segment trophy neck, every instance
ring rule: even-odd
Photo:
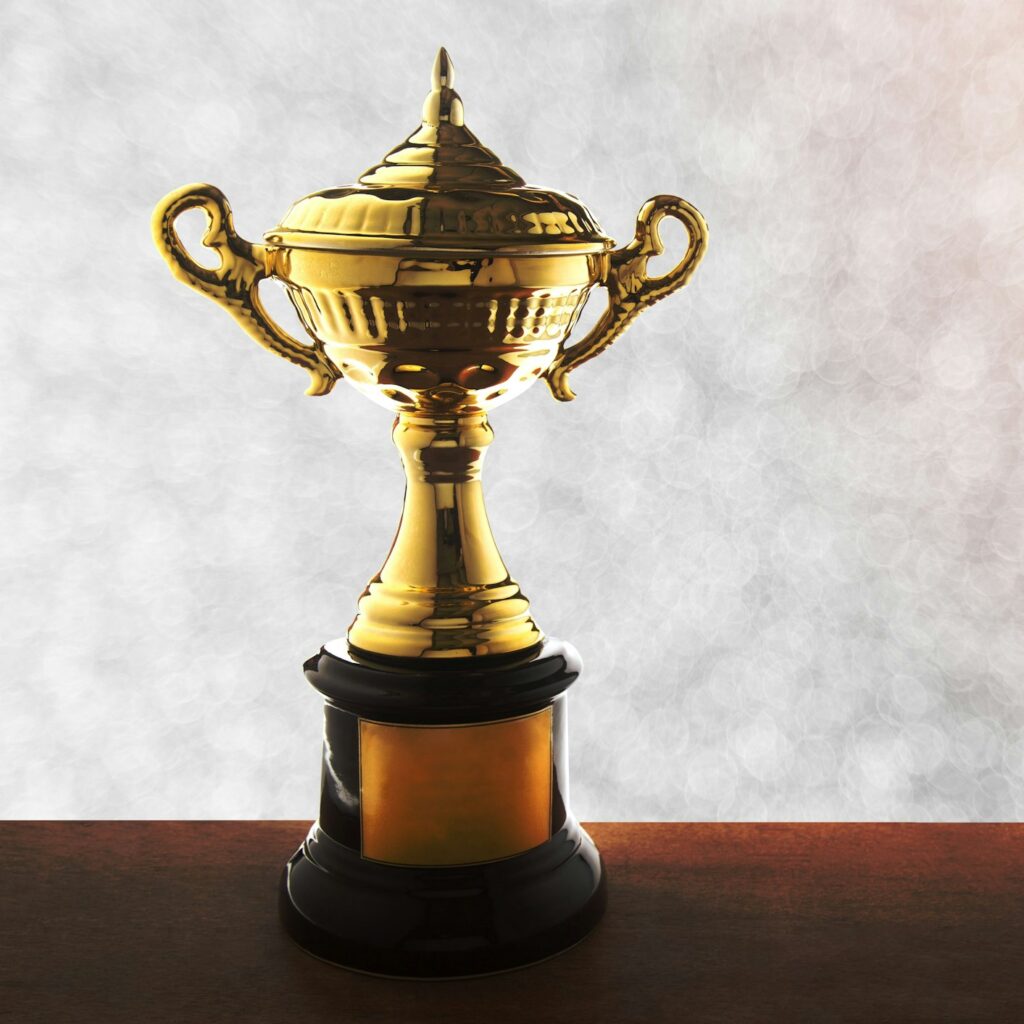
[[[347,635],[353,648],[377,655],[407,658],[458,658],[515,652],[536,646],[543,636],[529,614],[529,602],[508,572],[497,549],[486,514],[481,479],[482,462],[494,435],[484,413],[439,415],[422,412],[401,413],[394,424],[393,437],[406,471],[406,491],[401,522],[387,561],[360,598],[358,613]]]

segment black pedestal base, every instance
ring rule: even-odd
[[[279,908],[286,930],[305,950],[320,958],[348,968],[381,975],[414,978],[451,978],[499,972],[536,962],[566,950],[587,935],[600,918],[605,906],[605,878],[599,853],[587,834],[576,825],[526,854],[490,864],[456,868],[404,868],[368,862],[315,831],[283,870]]]
[[[450,662],[382,662],[354,652],[323,650],[305,665],[306,677],[327,698],[320,819],[286,867],[281,881],[280,914],[289,934],[312,955],[351,969],[390,976],[428,978],[462,977],[503,971],[548,958],[579,942],[599,920],[605,905],[605,880],[599,852],[567,808],[567,737],[565,692],[580,673],[579,659],[571,646],[549,638],[527,653]],[[443,758],[431,763],[429,744],[401,762],[403,743],[430,727],[441,727]],[[373,761],[372,743],[392,723],[390,762]],[[402,788],[409,776],[428,780],[412,800],[404,798]],[[511,723],[533,723],[520,733],[486,731]],[[473,807],[469,830],[458,808]],[[498,782],[489,791],[484,780],[493,769]],[[380,798],[380,779],[388,778],[385,805]]]

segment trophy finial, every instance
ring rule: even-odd
[[[432,74],[432,90],[424,103],[422,117],[423,125],[438,127],[445,122],[458,127],[464,126],[464,114],[462,100],[452,87],[454,80],[454,66],[445,48],[441,46],[435,59]]]
[[[439,90],[445,86],[452,89],[454,82],[454,66],[446,49],[442,46],[438,51],[433,68],[432,79],[433,90]]]

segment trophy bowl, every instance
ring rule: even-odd
[[[327,699],[320,817],[282,875],[281,914],[289,933],[308,951],[339,964],[376,973],[435,977],[484,973],[530,963],[570,947],[593,927],[605,906],[605,874],[596,848],[568,809],[565,692],[581,671],[572,646],[544,636],[498,551],[485,512],[480,468],[493,435],[486,414],[543,377],[556,399],[570,401],[569,373],[608,347],[641,311],[686,283],[704,254],[708,230],[699,212],[681,198],[660,194],[641,206],[633,239],[617,249],[584,205],[572,195],[528,185],[468,130],[447,52],[439,51],[419,128],[352,184],[299,199],[261,244],[238,237],[226,197],[212,184],[184,185],[161,200],[153,216],[154,241],[177,278],[219,302],[259,344],[309,371],[309,394],[326,395],[339,378],[396,413],[393,434],[407,477],[402,517],[387,560],[359,599],[357,613],[345,636],[327,643],[305,666],[306,677]],[[260,299],[258,283],[269,276],[283,283],[309,338],[299,342],[273,321]],[[208,217],[203,243],[219,255],[219,267],[202,267],[187,251],[174,228],[178,215],[196,207]],[[680,261],[662,276],[648,276],[647,261],[663,251],[658,226],[667,215],[684,223],[690,242]],[[607,289],[608,306],[583,340],[568,342],[580,313],[596,285]]]
[[[292,300],[310,336],[319,340],[330,363],[351,385],[379,403],[403,411],[469,412],[494,408],[521,393],[548,370],[579,315],[607,257],[602,254],[570,254],[536,257],[498,253],[426,254],[411,256],[334,254],[295,247],[281,247],[271,257],[274,276],[285,282]]]

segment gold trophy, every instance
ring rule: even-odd
[[[325,190],[298,200],[260,245],[237,236],[226,197],[211,184],[188,185],[165,196],[154,213],[154,239],[177,278],[219,302],[259,344],[309,371],[311,395],[326,395],[340,378],[397,414],[392,434],[407,473],[403,514],[390,554],[363,594],[346,638],[330,642],[304,666],[308,680],[327,698],[320,817],[283,872],[280,899],[283,923],[300,945],[321,958],[355,969],[396,976],[442,977],[489,973],[540,960],[573,945],[594,927],[605,905],[605,876],[599,853],[568,809],[565,691],[579,674],[580,661],[572,646],[543,635],[497,549],[484,507],[480,468],[493,435],[486,414],[543,378],[557,400],[572,400],[569,373],[607,348],[642,310],[685,284],[704,255],[708,232],[700,212],[680,198],[661,194],[643,203],[633,240],[616,249],[584,204],[569,194],[529,186],[466,128],[449,56],[440,50],[419,128],[354,184]],[[267,276],[282,281],[310,338],[299,342],[275,324],[261,302],[255,286]],[[203,240],[221,259],[216,270],[195,263],[176,234],[175,219],[189,208],[203,209],[209,223]],[[646,275],[648,259],[662,252],[658,226],[666,215],[684,223],[690,242],[681,262],[659,278]],[[569,346],[567,340],[593,287],[607,288],[608,307],[588,336]]]

